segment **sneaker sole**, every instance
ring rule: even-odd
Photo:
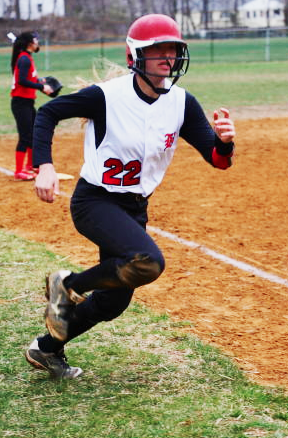
[[[45,321],[46,327],[52,337],[60,341],[66,341],[67,337],[68,324],[64,320],[60,320],[57,315],[57,309],[51,308],[56,306],[50,303],[46,307],[44,318],[45,316]],[[53,282],[52,279],[53,274],[46,277],[46,287],[45,296],[48,301],[50,301],[50,289]],[[57,304],[56,307],[57,308]]]
[[[73,290],[72,289],[68,289],[67,292],[70,298],[71,302],[78,304],[84,302],[86,299],[86,297],[82,295],[80,295]],[[45,283],[46,287],[45,288],[45,297],[47,300],[48,302],[50,299],[50,275],[46,276]]]
[[[68,324],[65,320],[61,319],[57,316],[57,303],[52,304],[50,302],[46,308],[45,315],[45,321],[46,327],[52,337],[60,341],[66,341],[68,334]],[[74,290],[68,289],[67,293],[71,303],[78,304],[86,300],[86,298],[77,294]],[[48,301],[50,301],[50,292],[51,286],[53,282],[52,278],[53,274],[46,277],[46,285],[45,296]]]
[[[51,336],[56,339],[63,342],[67,339],[68,333],[67,334],[68,328],[68,323],[65,321],[60,321],[56,319],[55,319],[54,315],[49,315],[49,305],[48,305],[45,312],[45,324]],[[65,328],[65,324],[66,322],[66,326]]]

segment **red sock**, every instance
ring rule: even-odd
[[[25,152],[20,151],[16,151],[15,160],[16,158],[16,168],[15,173],[20,173],[22,171],[25,157]]]

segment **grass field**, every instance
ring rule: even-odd
[[[186,334],[181,329],[192,323],[188,321],[173,322],[165,315],[154,315],[135,303],[119,318],[109,323],[100,324],[86,334],[71,342],[66,350],[71,364],[81,366],[84,370],[83,376],[71,381],[53,381],[45,373],[33,369],[25,362],[24,351],[34,337],[44,332],[43,313],[45,305],[43,297],[45,275],[59,267],[80,270],[68,263],[66,257],[53,254],[40,245],[26,241],[2,230],[0,234],[0,293],[1,347],[0,370],[0,436],[16,438],[153,438],[194,438],[242,438],[247,437],[288,438],[288,400],[282,389],[261,387],[249,382],[230,360],[214,348],[203,344],[196,338]]]

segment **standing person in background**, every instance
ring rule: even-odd
[[[129,29],[127,38],[126,61],[131,73],[83,89],[79,92],[57,98],[40,108],[36,117],[33,139],[33,162],[39,169],[35,184],[36,193],[41,200],[52,203],[59,192],[59,183],[53,164],[51,148],[54,130],[60,120],[76,117],[89,119],[84,142],[85,160],[71,202],[71,211],[76,230],[100,248],[100,263],[80,273],[61,270],[50,275],[47,279],[47,297],[49,301],[46,311],[46,327],[50,332],[33,340],[26,352],[26,359],[32,366],[48,371],[52,376],[60,378],[75,378],[82,372],[81,367],[69,367],[63,350],[67,342],[92,328],[95,324],[116,318],[128,307],[135,288],[155,281],[164,270],[165,262],[162,252],[146,231],[148,199],[161,182],[174,154],[179,135],[196,149],[208,163],[217,168],[226,169],[231,166],[231,158],[233,154],[235,130],[227,109],[214,112],[214,127],[211,126],[195,97],[174,83],[187,72],[189,61],[188,45],[182,39],[177,23],[170,17],[160,14],[151,14],[137,19]],[[196,162],[188,161],[183,163],[183,172],[192,172]]]
[[[15,181],[26,181],[33,180],[36,175],[33,169],[32,160],[32,138],[33,128],[36,112],[34,105],[36,97],[36,90],[40,90],[49,96],[53,91],[49,85],[38,82],[37,72],[35,66],[32,54],[38,52],[40,48],[38,38],[36,32],[23,32],[14,40],[11,62],[11,66],[13,77],[13,81],[11,93],[12,98],[11,105],[12,112],[16,122],[19,139],[16,148],[16,166],[14,175]],[[26,154],[27,158],[26,164],[24,164]]]

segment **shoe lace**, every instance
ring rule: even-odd
[[[67,358],[65,354],[63,349],[61,349],[61,350],[56,353],[55,352],[55,357],[61,364],[61,365],[64,369],[68,369],[70,368],[68,363]]]

